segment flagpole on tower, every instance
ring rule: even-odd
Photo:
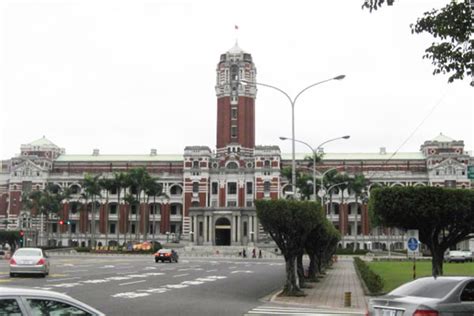
[[[236,41],[236,45],[238,42],[238,32],[239,28],[238,25],[235,24],[234,26]]]

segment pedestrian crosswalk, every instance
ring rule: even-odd
[[[249,311],[245,314],[246,316],[265,315],[306,315],[329,316],[349,315],[352,316],[364,315],[366,314],[360,311],[341,310],[314,308],[297,307],[289,306],[263,305],[253,309]]]

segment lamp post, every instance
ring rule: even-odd
[[[347,135],[339,137],[330,139],[320,144],[316,147],[313,148],[311,145],[306,142],[292,138],[284,137],[280,137],[281,140],[291,140],[295,142],[301,143],[307,146],[311,150],[313,158],[313,193],[314,201],[316,201],[316,162],[317,152],[322,146],[323,145],[330,142],[341,139],[349,139],[351,135]],[[329,171],[334,170],[336,170],[336,168],[331,168],[322,174],[321,183],[321,187],[322,189],[324,175]],[[323,200],[321,197],[321,204],[323,207]],[[293,148],[293,150],[293,160],[295,153]],[[293,171],[292,176],[296,175]],[[296,180],[291,180],[294,181],[295,184]]]
[[[320,84],[330,81],[335,80],[341,80],[345,78],[345,75],[340,75],[335,77],[314,83],[308,86],[303,89],[293,98],[290,97],[288,93],[281,89],[275,86],[263,83],[249,81],[241,79],[240,82],[247,84],[254,85],[258,85],[274,89],[280,92],[286,96],[290,102],[291,106],[292,113],[291,117],[292,117],[292,173],[292,188],[293,194],[296,194],[296,170],[295,147],[295,117],[294,112],[295,104],[300,95],[309,89]]]

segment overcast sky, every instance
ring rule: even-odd
[[[310,89],[301,96],[295,106],[296,138],[316,146],[327,139],[350,134],[352,139],[333,142],[325,147],[325,152],[378,152],[381,146],[391,152],[403,145],[399,151],[416,152],[425,140],[432,139],[440,133],[465,142],[466,150],[473,150],[473,89],[469,85],[470,78],[449,85],[446,76],[433,76],[431,61],[422,59],[424,49],[434,40],[428,35],[412,35],[409,26],[427,10],[445,5],[449,0],[400,0],[374,13],[361,9],[362,0],[314,1],[239,1],[81,0],[72,1],[62,0],[2,0],[0,7],[0,158],[9,158],[18,153],[21,145],[45,136],[70,154],[91,154],[95,147],[103,154],[148,154],[152,147],[159,152],[182,154],[186,145],[205,145],[215,149],[217,105],[215,93],[215,71],[219,56],[233,46],[237,36],[239,47],[253,55],[259,82],[275,85],[293,95],[310,84],[342,74],[347,75],[343,81],[332,81]],[[256,145],[279,145],[283,152],[291,152],[291,143],[278,140],[280,136],[291,136],[291,106],[283,95],[269,88],[259,87],[256,103]],[[297,152],[304,152],[308,149],[298,144]],[[238,35],[233,26],[239,26]],[[424,120],[418,130],[409,137]]]

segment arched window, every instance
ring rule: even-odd
[[[232,161],[233,162],[229,162],[227,165],[227,169],[238,169],[238,165],[237,163]]]
[[[269,192],[270,194],[271,183],[269,181],[265,181],[264,184],[264,193],[268,194]]]

